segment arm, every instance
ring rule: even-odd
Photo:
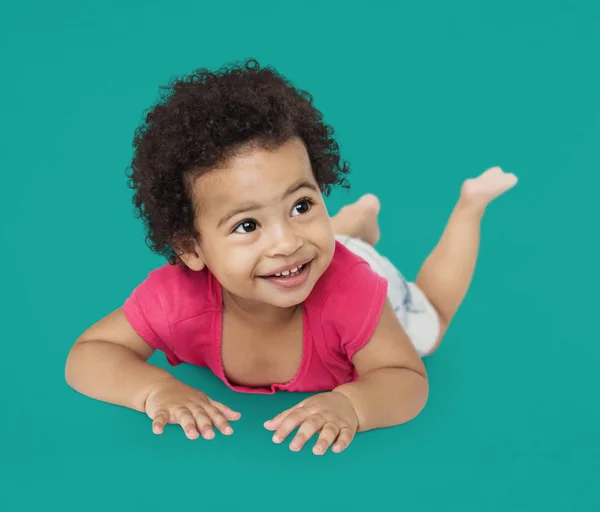
[[[131,326],[124,315],[122,308],[118,308],[85,331],[77,340],[71,350],[66,363],[65,376],[68,384],[78,392],[99,400],[134,409],[143,412],[145,408],[145,401],[151,389],[159,382],[173,378],[169,373],[162,369],[151,365],[146,362],[155,350],[139,336]]]
[[[125,316],[123,309],[119,308],[86,330],[75,343],[68,357],[65,373],[67,383],[78,392],[96,399],[144,412],[153,420],[152,427],[154,433],[161,434],[167,422],[180,424],[188,439],[197,439],[200,435],[206,439],[214,438],[213,424],[226,436],[233,432],[228,420],[238,420],[241,414],[221,403],[210,399],[207,395],[177,380],[167,372],[146,362],[155,350],[136,333]]]
[[[354,406],[358,420],[358,431],[364,431],[376,428],[398,425],[409,421],[418,415],[424,407],[428,396],[428,380],[424,365],[402,326],[396,317],[390,302],[386,299],[377,327],[370,341],[352,357],[353,363],[359,376],[359,380],[339,386],[333,390],[346,396]]]

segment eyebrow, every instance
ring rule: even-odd
[[[217,226],[219,228],[234,216],[245,212],[262,208],[262,204],[255,202],[244,202],[236,208],[230,211],[224,216],[220,220]],[[319,191],[315,185],[304,179],[300,179],[292,184],[282,195],[282,199],[284,199],[303,188],[308,188],[318,193]]]

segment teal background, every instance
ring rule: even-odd
[[[600,4],[596,2],[322,2],[53,2],[4,0],[0,8],[0,234],[1,282],[0,509],[13,512],[55,507],[61,510],[323,510],[391,509],[396,510],[599,510],[600,451],[598,300],[598,211],[600,112]],[[312,95],[327,121],[335,128],[343,156],[353,167],[351,192],[337,191],[327,200],[332,212],[370,190],[382,198],[380,251],[394,261],[411,280],[439,237],[464,180],[496,164],[519,176],[519,186],[490,206],[484,219],[480,257],[472,287],[440,350],[426,361],[431,383],[431,396],[424,413],[407,425],[359,434],[347,452],[318,458],[306,449],[297,454],[272,443],[261,423],[305,395],[247,396],[230,391],[206,370],[181,365],[173,374],[244,413],[233,437],[191,442],[173,425],[160,437],[153,435],[145,415],[77,395],[64,381],[64,363],[72,343],[85,328],[121,304],[149,270],[165,263],[146,248],[141,223],[134,218],[125,176],[134,128],[158,95],[158,86],[197,67],[213,68],[251,56],[274,67]],[[162,354],[151,361],[168,368]]]

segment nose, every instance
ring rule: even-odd
[[[301,248],[304,243],[303,239],[297,235],[291,227],[283,223],[278,224],[273,226],[269,242],[269,248],[266,254],[270,257],[283,256],[289,256],[297,252]]]

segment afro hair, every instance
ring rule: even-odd
[[[315,179],[324,195],[329,195],[332,186],[350,187],[346,177],[350,170],[347,162],[341,162],[338,144],[333,137],[334,128],[324,123],[322,113],[313,106],[313,98],[308,92],[297,89],[272,67],[261,68],[256,59],[246,59],[243,64],[233,63],[213,72],[205,68],[198,69],[161,87],[158,101],[145,113],[145,120],[134,131],[132,164],[127,168],[128,186],[134,190],[133,199],[135,217],[142,218],[146,231],[146,243],[153,252],[163,256],[173,265],[182,263],[177,253],[189,241],[201,237],[195,226],[195,213],[191,191],[194,178],[219,167],[247,147],[259,147],[266,150],[276,149],[292,138],[299,137],[306,147]]]

